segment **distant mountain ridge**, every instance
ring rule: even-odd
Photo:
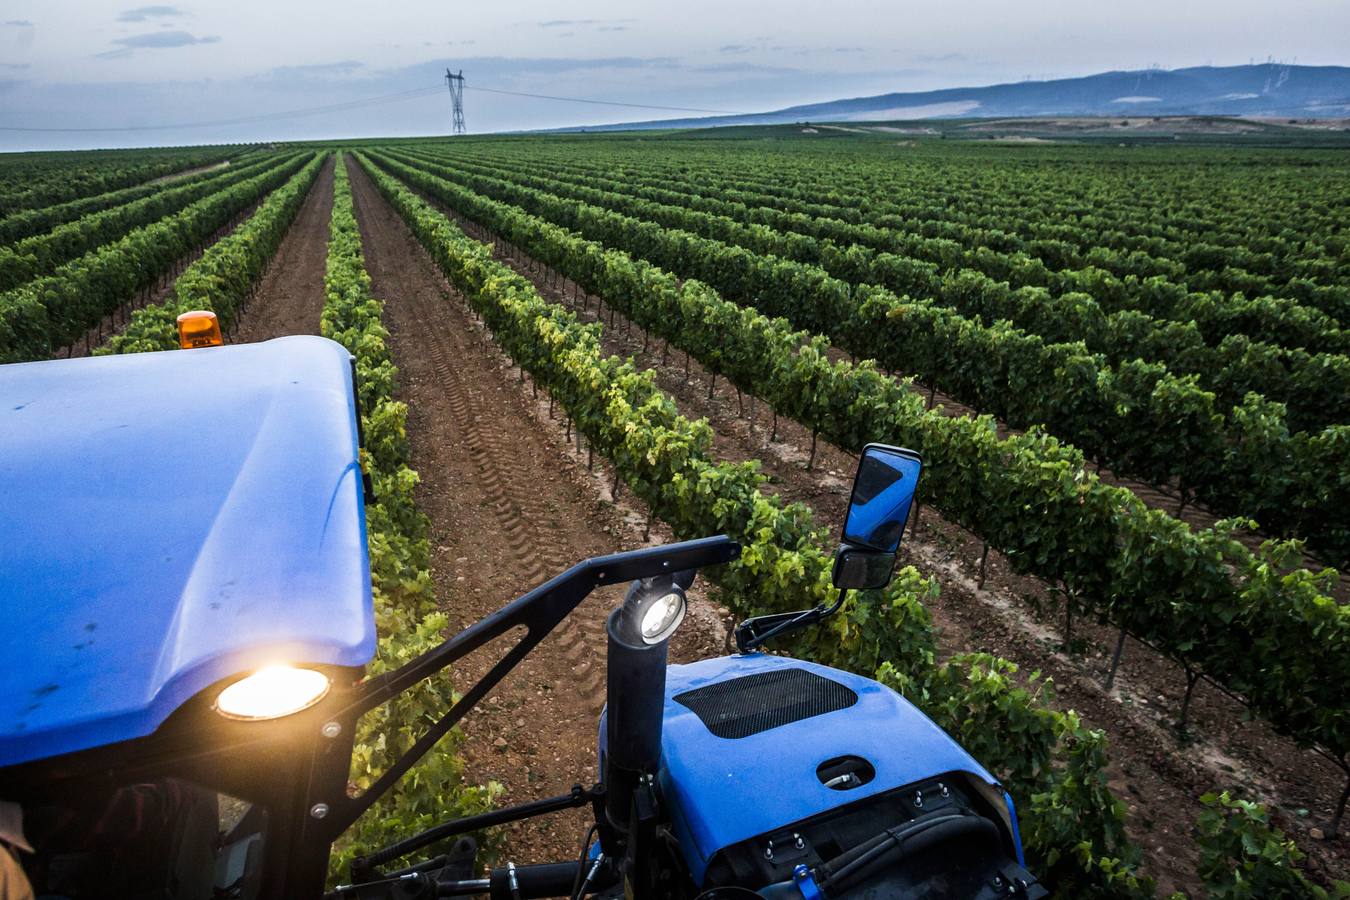
[[[1350,116],[1350,67],[1267,64],[1108,72],[1082,77],[919,92],[894,93],[795,106],[770,112],[629,123],[589,127],[587,131],[735,125],[760,125],[799,122],[841,122],[970,117],[1119,116],[1207,115],[1226,116],[1330,117]]]

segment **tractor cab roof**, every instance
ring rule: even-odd
[[[289,337],[257,344],[0,366],[0,497],[4,526],[0,547],[0,683],[0,767],[146,736],[184,701],[220,680],[274,661],[360,667],[373,656],[375,637],[350,356],[340,345],[321,337]]]

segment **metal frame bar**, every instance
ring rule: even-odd
[[[354,698],[336,716],[353,719],[381,705],[458,660],[519,626],[527,628],[520,640],[393,764],[366,792],[355,798],[334,798],[319,827],[326,840],[334,840],[389,789],[483,697],[597,587],[729,562],[739,555],[740,545],[723,535],[587,559],[537,587],[404,666],[357,687]]]

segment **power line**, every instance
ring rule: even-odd
[[[548,95],[489,88],[468,84],[464,88],[468,90],[557,101],[647,109],[683,112],[692,112],[733,115],[742,115],[747,113],[737,111],[657,105]]]
[[[90,133],[141,132],[216,127],[272,121],[346,110],[392,102],[399,102],[440,93],[441,87],[417,88],[396,93],[312,107],[218,120],[156,125],[97,127],[42,127],[0,126],[0,131],[24,133]],[[636,103],[607,100],[549,95],[485,87],[461,82],[461,90],[468,90],[552,101],[666,111],[733,115],[744,114],[736,111]]]
[[[351,109],[388,102],[396,102],[439,93],[440,87],[414,89],[397,93],[342,102],[320,106],[219,120],[159,125],[123,126],[101,128],[91,127],[62,128],[56,127],[22,127],[0,126],[0,131],[20,132],[133,132],[213,127],[269,121]]]

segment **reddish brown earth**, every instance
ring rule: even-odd
[[[633,523],[642,517],[610,502],[604,475],[587,472],[584,458],[565,437],[563,421],[549,419],[547,406],[496,349],[456,291],[358,167],[349,168],[372,294],[384,300],[393,356],[400,370],[399,397],[409,404],[408,426],[414,466],[422,480],[416,499],[432,522],[433,572],[438,597],[458,630],[583,558],[641,545],[641,530]],[[594,593],[472,712],[465,723],[465,775],[474,782],[496,781],[504,787],[502,804],[566,793],[574,783],[596,782],[596,719],[604,700],[604,618],[622,597],[620,587]],[[521,862],[573,858],[589,822],[586,811],[579,810],[505,827],[510,858]],[[698,658],[721,645],[720,621],[696,592],[695,609],[671,653],[674,660]],[[486,671],[507,648],[495,643],[452,668],[456,689],[463,690]]]
[[[333,204],[334,180],[334,162],[332,156],[324,164],[291,226],[256,287],[253,298],[246,304],[230,343],[256,342],[291,334],[319,334],[322,310],[325,298],[324,283]]]

